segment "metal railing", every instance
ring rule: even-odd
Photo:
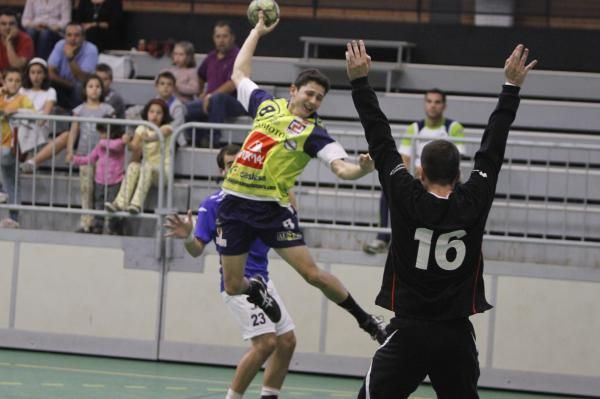
[[[25,178],[31,176],[31,183],[29,187],[31,194],[29,198],[22,198],[17,202],[0,204],[0,209],[6,209],[16,211],[26,211],[102,216],[108,217],[109,213],[104,210],[82,209],[73,203],[72,196],[74,190],[72,186],[73,174],[74,169],[73,165],[60,160],[55,147],[53,147],[50,160],[33,169],[31,175],[21,172],[18,159],[16,160],[17,166],[15,170],[15,197],[20,199]],[[107,126],[107,134],[117,126],[130,127],[144,126],[155,132],[158,138],[160,149],[160,162],[161,166],[158,176],[157,205],[154,213],[141,213],[137,215],[132,215],[127,212],[116,212],[110,216],[130,218],[152,219],[157,221],[157,230],[160,230],[161,218],[164,213],[165,179],[163,166],[165,162],[165,139],[159,128],[153,124],[143,120],[132,120],[66,116],[34,114],[30,113],[18,113],[10,117],[10,121],[17,132],[21,126],[31,127],[39,123],[43,123],[49,126],[51,134],[47,142],[53,142],[61,134],[68,134],[68,128],[60,128],[61,124],[77,122],[81,124],[95,124],[103,124]],[[40,187],[47,182],[47,201],[41,200]],[[34,158],[38,153],[41,147],[35,147],[32,151]],[[127,157],[125,157],[123,170],[127,170]],[[107,199],[106,184],[103,198]],[[62,198],[60,194],[66,194],[66,199]],[[127,179],[126,174],[122,182],[123,184]],[[19,148],[17,143],[17,153],[19,153]],[[87,152],[92,151],[89,147]],[[61,189],[66,192],[61,193]]]
[[[597,168],[600,161],[600,145],[528,140],[509,140],[507,144],[506,159],[498,181],[497,192],[485,233],[497,239],[543,241],[556,241],[595,245],[600,242],[600,172]],[[371,174],[355,181],[344,181],[337,179],[322,162],[310,162],[298,180],[294,190],[297,196],[300,218],[304,227],[359,232],[389,232],[389,229],[379,227],[378,216],[380,189],[376,174]],[[184,162],[189,166],[177,180],[195,188],[190,196],[189,205],[193,210],[203,197],[217,189],[218,174],[215,163],[216,150],[186,151]],[[352,160],[359,152],[366,152],[367,146],[363,133],[352,129],[330,129],[329,133],[347,148]],[[195,123],[182,126],[174,133],[175,137],[186,129],[195,128],[209,129],[218,127],[230,133],[226,141],[231,142],[233,137],[241,137],[251,127],[240,125],[213,125],[206,123]],[[480,137],[466,137],[459,140],[468,149],[461,163],[462,176],[466,179],[470,173],[474,153],[479,147]],[[177,171],[173,167],[167,204],[169,209],[183,210],[174,203],[172,186],[176,178]],[[412,145],[431,138],[406,136],[394,130],[394,136],[398,141],[406,138],[412,140]],[[172,144],[171,153],[173,161],[182,154],[176,155]],[[409,168],[414,171],[415,166],[413,162]],[[195,168],[202,164],[202,170]]]

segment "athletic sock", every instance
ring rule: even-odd
[[[263,386],[261,390],[261,399],[278,399],[279,393],[280,395],[280,390],[264,386]]]
[[[348,292],[348,297],[344,300],[338,304],[340,306],[345,309],[354,316],[360,326],[369,318],[369,314],[364,311],[356,302]]]
[[[235,392],[231,389],[228,389],[227,395],[226,395],[225,399],[241,399],[243,398],[243,394],[239,394]]]

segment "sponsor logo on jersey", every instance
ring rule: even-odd
[[[286,130],[288,134],[295,135],[300,135],[306,128],[309,122],[302,120],[295,119],[291,121]]]
[[[473,172],[477,172],[481,177],[486,178],[487,178],[487,173],[484,172],[480,170],[473,170]]]
[[[277,232],[277,241],[292,241],[301,240],[303,237],[302,233],[298,233],[290,231],[285,231],[281,232]]]
[[[262,133],[255,131],[247,138],[243,148],[237,156],[236,161],[238,163],[245,166],[256,169],[262,169],[268,153],[273,146],[277,144],[277,141],[270,137]]]
[[[297,147],[297,142],[293,140],[287,139],[289,140],[285,140],[284,144],[284,148],[288,150],[289,151],[295,151]]]

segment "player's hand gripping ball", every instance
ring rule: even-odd
[[[248,8],[247,13],[248,19],[252,26],[255,26],[259,19],[259,11],[262,10],[264,15],[264,22],[267,27],[273,24],[279,17],[280,12],[278,4],[273,0],[253,0],[250,4]]]

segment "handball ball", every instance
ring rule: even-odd
[[[279,7],[277,3],[273,0],[253,0],[250,4],[247,11],[247,15],[250,23],[255,26],[259,19],[259,11],[262,10],[264,15],[264,21],[266,26],[272,25],[279,17]]]

